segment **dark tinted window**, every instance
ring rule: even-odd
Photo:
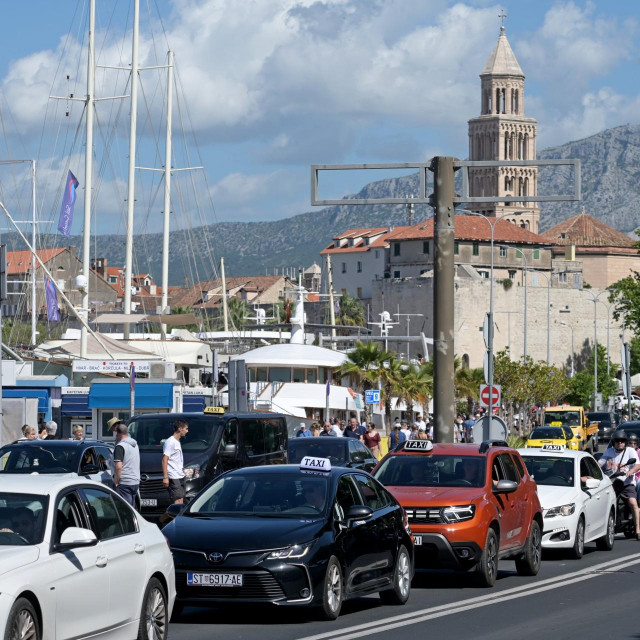
[[[12,445],[0,449],[0,473],[31,473],[36,472],[40,474],[78,472],[78,463],[81,447],[73,445],[66,446],[62,445],[51,446],[41,445]]]
[[[125,534],[136,533],[137,531],[137,524],[135,515],[132,509],[121,499],[112,496],[113,500]]]
[[[505,469],[505,479],[514,481],[518,483],[520,479],[512,458],[509,454],[501,454],[499,457]]]
[[[265,419],[262,420],[264,431],[265,444],[264,447],[266,453],[269,453],[279,451],[283,451],[285,447],[285,428],[283,424],[284,420],[277,418]]]
[[[173,435],[176,416],[171,414],[149,418],[137,418],[129,424],[129,432],[132,438],[136,440],[141,451],[149,451],[162,452],[164,441]],[[192,452],[205,451],[212,446],[224,422],[222,417],[212,415],[200,416],[189,415],[185,419],[189,426],[189,431],[180,441],[183,452]]]
[[[534,429],[531,433],[529,437],[531,439],[566,439],[566,432],[560,427],[552,427],[550,428],[540,428]]]
[[[375,473],[375,479],[385,486],[469,486],[480,487],[484,485],[485,475],[485,458],[477,456],[449,455],[393,455],[385,458]]]
[[[370,478],[361,475],[357,475],[356,480],[365,505],[375,511],[384,507],[388,504],[387,496],[382,492],[376,483]]]
[[[123,529],[117,512],[111,494],[105,491],[98,489],[83,489],[87,508],[93,522],[94,531],[100,540],[108,539],[123,535]]]
[[[261,455],[265,453],[264,440],[264,433],[262,421],[255,419],[240,419],[240,427],[242,434],[242,442],[247,455],[250,456]]]
[[[603,476],[602,470],[594,459],[590,457],[586,457],[587,464],[587,468],[589,473],[593,478],[598,480],[602,480]]]
[[[60,537],[64,530],[70,527],[85,527],[84,518],[82,514],[82,510],[78,496],[75,492],[64,495],[58,502],[54,518],[54,530],[53,539],[54,543],[60,542]]]
[[[85,467],[92,465],[97,465],[97,461],[94,452],[93,448],[88,448],[83,451],[80,462],[80,472],[82,472]]]
[[[347,449],[345,441],[351,439],[323,437],[309,437],[307,438],[298,438],[289,440],[288,447],[290,463],[299,463],[304,456],[309,456],[321,458],[328,458],[332,464],[344,464],[346,461]]]
[[[48,500],[46,496],[31,494],[5,493],[0,491],[0,530],[0,546],[11,545],[28,545],[37,544],[42,541],[45,527]]]
[[[101,471],[112,471],[113,467],[113,456],[110,449],[106,447],[101,446],[96,448],[96,452],[98,460],[98,465]]]
[[[522,457],[529,474],[535,481],[539,485],[569,487],[574,485],[574,459],[566,458],[555,456],[536,456],[524,454]]]
[[[237,445],[237,435],[238,419],[230,419],[226,424],[224,428],[221,440],[221,448],[224,448],[225,446],[230,444]]]
[[[515,463],[521,478],[525,476],[525,471],[522,463],[519,456],[514,454],[513,457]]]
[[[338,481],[336,497],[335,510],[336,516],[338,520],[343,520],[349,508],[352,506],[361,504],[362,501],[351,476],[342,476]]]

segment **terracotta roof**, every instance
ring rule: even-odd
[[[507,39],[504,27],[501,27],[499,38],[483,70],[481,75],[503,75],[524,77],[522,70]]]
[[[505,220],[499,220],[495,225],[494,242],[503,242],[524,244],[547,245],[551,244],[548,240],[539,235],[518,226]],[[465,215],[455,215],[455,238],[461,240],[475,240],[489,242],[491,238],[490,226],[484,219],[477,216]],[[429,239],[434,237],[434,218],[410,227],[400,227],[387,236],[387,241]]]
[[[31,271],[32,257],[31,251],[26,250],[20,251],[11,251],[7,252],[7,275],[15,275],[24,274]],[[63,248],[56,248],[54,249],[46,249],[36,250],[36,254],[45,265],[49,261],[67,249]],[[35,266],[39,269],[39,263]]]
[[[592,216],[582,213],[558,224],[541,234],[548,241],[560,245],[568,245],[572,244],[578,247],[612,247],[631,248],[635,241],[624,234]]]
[[[388,238],[397,231],[405,229],[410,229],[411,227],[400,226],[389,232],[389,227],[349,230],[335,237],[333,242],[320,252],[321,255],[332,254],[341,254],[355,252],[366,252],[373,248],[382,248],[387,246]],[[382,233],[375,241],[369,244],[365,244],[363,240],[351,246],[335,247],[335,240],[353,237],[369,237],[378,235]]]
[[[107,275],[116,276],[120,275],[124,272],[124,267],[107,267],[106,270]]]

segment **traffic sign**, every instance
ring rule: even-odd
[[[365,400],[366,404],[378,404],[380,401],[380,390],[365,390]]]
[[[488,349],[490,345],[493,341],[493,324],[491,316],[492,314],[486,312],[485,318],[483,324],[483,336],[486,348]]]
[[[474,441],[477,442],[494,439],[501,440],[506,440],[508,435],[508,429],[504,420],[497,416],[488,416],[488,415],[479,419],[474,426]]]
[[[493,377],[494,365],[495,360],[493,354],[490,355],[488,351],[486,351],[484,356],[483,363],[483,370],[485,383],[488,384],[491,382],[491,378]]]
[[[490,398],[489,391],[490,388],[489,385],[484,384],[480,386],[480,402],[483,406],[488,407]],[[500,405],[501,395],[501,389],[500,385],[493,385],[492,390],[492,404],[494,407]]]

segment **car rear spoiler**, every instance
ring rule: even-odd
[[[484,453],[490,448],[496,446],[509,447],[508,443],[504,440],[490,439],[491,440],[486,440],[481,443],[479,449],[479,453]]]

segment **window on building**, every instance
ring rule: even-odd
[[[500,254],[499,254],[501,258],[506,258],[507,256],[507,247],[501,246],[500,249]]]
[[[489,271],[483,270],[478,270],[478,274],[484,279],[489,279]]]
[[[515,280],[516,275],[516,271],[514,270],[510,270],[509,269],[508,274],[509,279],[514,280]]]
[[[560,272],[558,275],[558,282],[564,284],[568,283],[567,282],[567,273],[565,272]]]
[[[357,263],[357,272],[360,273],[362,272],[362,263],[363,262],[359,261]]]
[[[400,256],[401,254],[401,248],[400,243],[396,243],[398,242],[394,243],[394,256]]]
[[[575,273],[573,277],[573,287],[577,289],[580,288],[580,274]]]
[[[362,289],[363,288],[359,287],[357,289],[357,297],[361,299],[363,296]]]
[[[533,252],[533,257],[535,260],[539,260],[540,258],[540,250],[538,249],[534,249]]]
[[[379,250],[375,250],[375,259],[379,259]]]
[[[342,265],[341,272],[344,273],[342,274],[347,273],[347,264],[344,262],[342,262]]]
[[[533,287],[537,287],[538,285],[538,273],[534,272],[532,272],[531,279],[532,285]]]
[[[400,271],[398,270],[396,271],[394,271],[394,276],[392,277],[396,278],[400,278],[401,277],[400,275]]]
[[[429,241],[423,241],[423,246],[422,253],[426,255],[428,255],[430,251],[429,245]]]
[[[459,254],[459,243],[458,241],[454,241],[454,254],[457,255]]]
[[[479,244],[478,242],[474,242],[472,248],[473,246],[473,256],[478,256],[479,254]]]

